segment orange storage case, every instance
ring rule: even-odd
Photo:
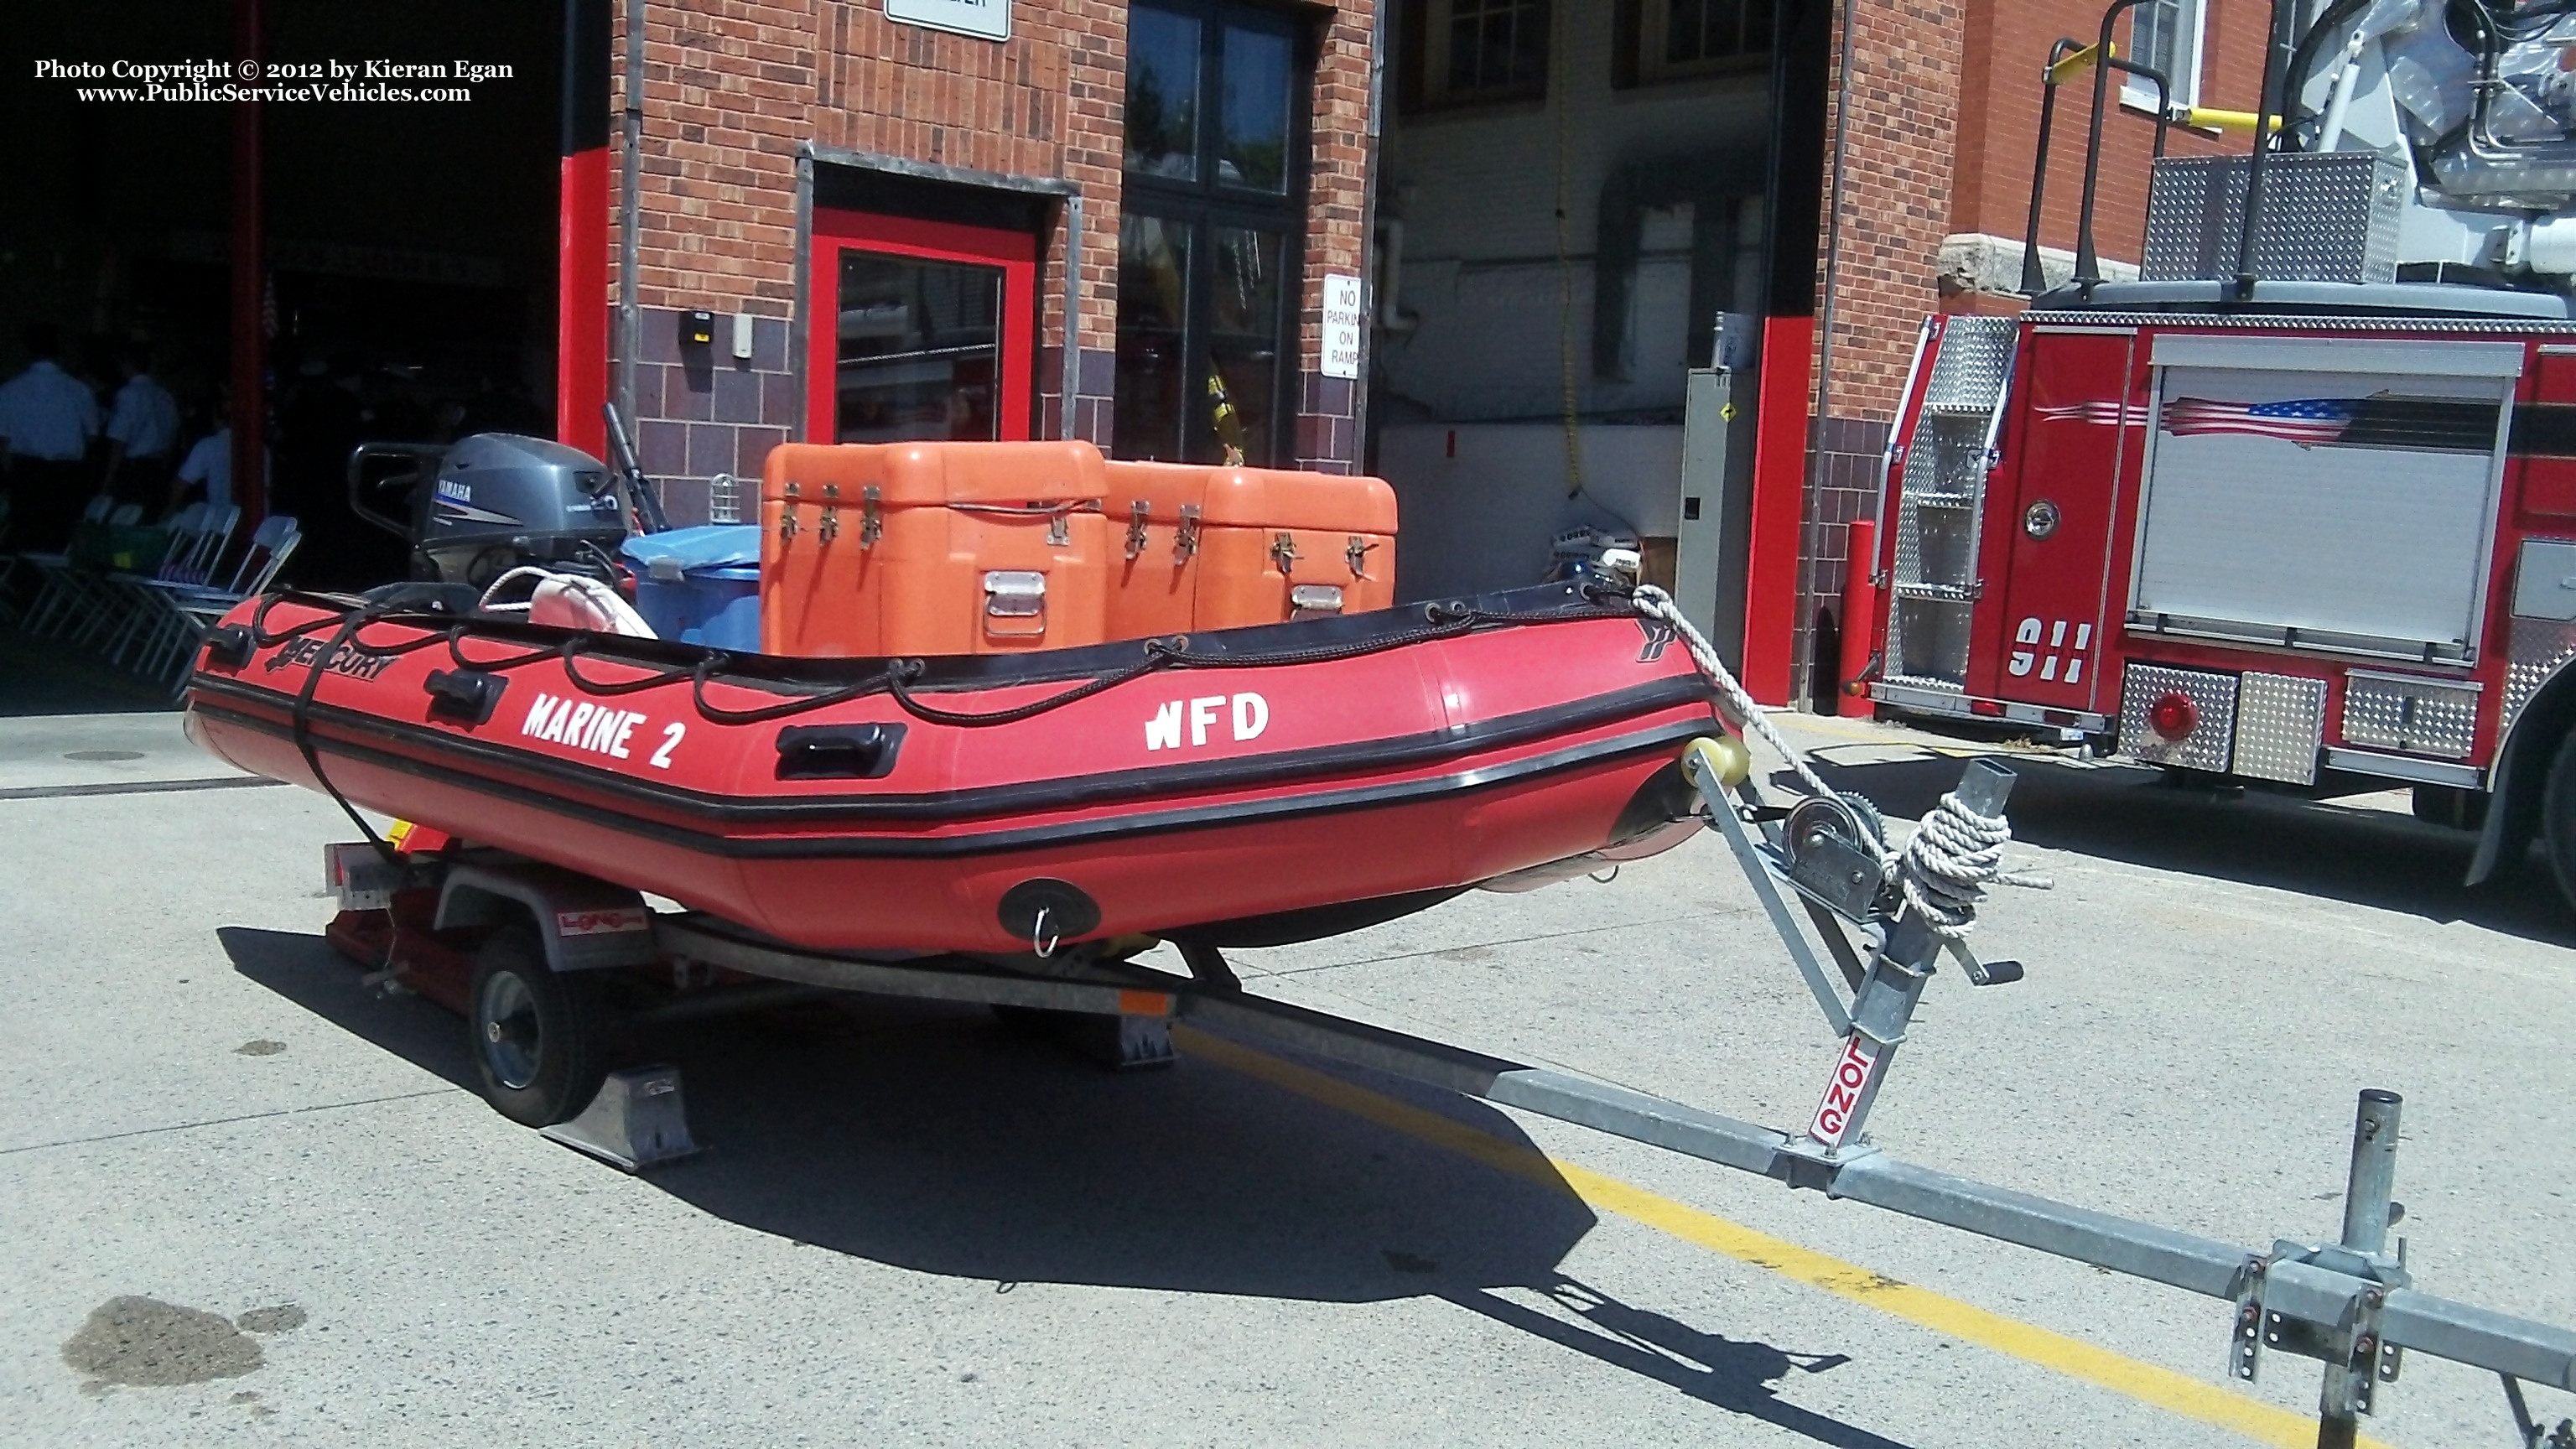
[[[1397,507],[1392,488],[1381,479],[1290,470],[1116,461],[1107,463],[1106,522],[1124,541],[1112,565],[1107,609],[1109,637],[1120,638],[1247,626],[1389,607],[1393,601]]]
[[[761,620],[763,652],[780,655],[873,657],[1007,652],[1095,644],[1105,640],[1111,535],[1101,511],[1104,459],[1089,442],[1074,442],[938,442],[779,446],[768,455],[762,482]]]

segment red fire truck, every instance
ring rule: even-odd
[[[2470,884],[2518,861],[2535,836],[2576,901],[2576,306],[2576,79],[2558,60],[2576,51],[2576,3],[2496,10],[2481,0],[2335,0],[2301,33],[2289,5],[2250,134],[2274,139],[2244,155],[2158,159],[2137,278],[2104,279],[2091,240],[2106,68],[2163,80],[2115,56],[2119,0],[2090,52],[2063,41],[2059,61],[2115,57],[2096,69],[2083,224],[2069,281],[2043,286],[2034,196],[2022,314],[1928,320],[1887,459],[1872,697],[1890,713],[1988,718],[2081,733],[2098,749],[2209,779],[2328,789],[2342,776],[2411,785],[2419,816],[2480,831]]]

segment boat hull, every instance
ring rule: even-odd
[[[1681,651],[1640,623],[1549,595],[1473,623],[1360,618],[1200,635],[1187,665],[1127,645],[948,671],[937,660],[882,688],[883,661],[731,661],[685,646],[400,613],[350,626],[350,602],[290,597],[236,610],[190,683],[190,730],[203,746],[253,774],[336,791],[351,803],[667,898],[811,948],[1009,952],[1057,941],[1159,933],[1449,890],[1605,848],[1633,854],[1672,842],[1682,746],[1720,729],[1706,688]],[[459,675],[495,697],[457,703]]]

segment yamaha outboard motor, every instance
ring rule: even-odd
[[[618,547],[627,534],[626,509],[611,471],[596,458],[554,441],[504,432],[468,436],[451,445],[363,444],[350,455],[350,504],[361,517],[411,542],[414,578],[484,587],[508,570],[526,563],[609,578]],[[409,493],[404,519],[370,505],[370,497],[390,505],[398,489]],[[387,459],[405,465],[388,470],[378,465]]]

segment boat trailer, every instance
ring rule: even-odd
[[[1979,987],[2020,979],[2018,963],[1981,960],[1905,898],[1885,862],[1884,828],[1863,799],[1826,793],[1785,810],[1763,803],[1738,740],[1693,743],[1683,768],[1839,1042],[1815,1112],[1795,1130],[1769,1128],[1591,1079],[1494,1057],[1246,994],[1215,948],[1184,945],[1189,978],[1133,964],[1136,942],[1069,945],[1008,958],[888,957],[806,952],[699,913],[650,912],[635,893],[549,866],[507,860],[452,863],[418,855],[390,864],[368,845],[330,846],[325,869],[343,904],[333,943],[381,969],[374,975],[462,1008],[459,956],[434,933],[474,923],[473,901],[525,907],[557,972],[646,965],[694,988],[635,1020],[662,1021],[855,993],[981,1003],[1057,1032],[1069,1044],[1117,1068],[1170,1063],[1169,1024],[1179,1018],[1234,1041],[1267,1043],[1676,1152],[1758,1176],[2226,1301],[2226,1375],[2252,1382],[2269,1352],[2323,1362],[2318,1446],[2349,1446],[2409,1349],[2498,1374],[2523,1449],[2576,1449],[2576,1421],[2536,1422],[2521,1389],[2528,1382],[2576,1392],[2576,1333],[2419,1291],[2388,1231],[2404,1212],[2391,1198],[2402,1100],[2382,1089],[2359,1093],[2340,1238],[2249,1249],[1924,1168],[1884,1153],[1863,1132],[1926,985],[1945,956]],[[692,1152],[677,1069],[666,1066],[611,1073],[589,1108],[547,1134],[633,1171]],[[1993,760],[1976,759],[1951,798],[1972,815],[2000,820],[2015,776]]]

